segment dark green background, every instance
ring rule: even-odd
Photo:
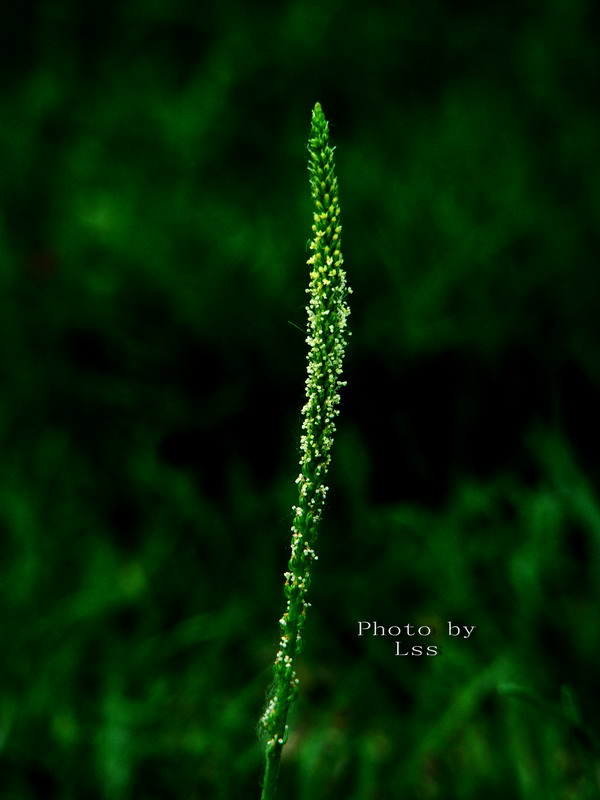
[[[303,400],[306,261],[311,215],[305,152],[312,106],[321,101],[336,149],[345,259],[354,296],[342,408],[300,671],[301,684],[280,774],[281,797],[290,800],[557,799],[599,797],[594,731],[599,731],[600,535],[598,260],[600,208],[598,7],[584,0],[470,3],[208,2],[146,0],[87,4],[70,1],[7,6],[0,29],[0,343],[0,595],[0,790],[3,797],[107,800],[258,798],[262,754],[255,732],[276,647],[298,454],[299,413]],[[396,658],[393,638],[356,636],[358,620],[433,625],[436,658]],[[455,641],[443,635],[446,621],[478,626],[470,641]],[[539,705],[497,691],[507,682],[532,691]]]

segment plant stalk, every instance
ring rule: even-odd
[[[266,707],[258,726],[265,740],[265,764],[261,800],[274,800],[282,748],[287,740],[288,731],[287,720],[289,708],[296,695],[299,683],[295,670],[295,660],[302,647],[302,633],[309,604],[306,599],[316,554],[313,548],[327,493],[325,482],[335,430],[335,418],[339,413],[339,389],[346,383],[340,380],[347,336],[347,318],[350,312],[346,299],[351,292],[347,285],[340,245],[340,215],[337,180],[335,176],[333,150],[329,143],[329,128],[319,103],[313,110],[309,144],[309,167],[313,204],[313,238],[310,245],[312,254],[308,260],[310,272],[308,315],[306,401],[302,411],[303,421],[300,442],[300,473],[297,479],[298,497],[292,528],[291,554],[285,578],[286,609],[279,622],[281,633],[273,670],[273,679]]]

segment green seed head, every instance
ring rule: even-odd
[[[346,299],[352,290],[347,287],[340,244],[341,231],[337,181],[334,170],[333,148],[329,145],[329,129],[319,103],[313,109],[311,131],[308,145],[310,179],[313,204],[313,237],[310,245],[311,255],[307,262],[310,268],[307,341],[308,347],[306,389],[300,445],[300,473],[297,478],[298,500],[293,512],[291,555],[285,583],[286,610],[279,621],[281,632],[278,652],[275,660],[272,693],[261,720],[261,727],[267,738],[267,764],[275,762],[287,735],[286,721],[288,708],[296,693],[298,681],[294,668],[294,657],[301,650],[303,628],[309,603],[305,599],[310,583],[312,564],[317,558],[313,547],[327,492],[325,480],[329,464],[340,397],[339,390],[345,383],[340,379],[347,336],[347,319],[350,312]]]

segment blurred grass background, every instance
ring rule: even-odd
[[[598,280],[600,201],[597,6],[584,0],[488,4],[291,2],[281,4],[107,0],[101,7],[62,0],[7,6],[0,32],[0,266],[0,526],[0,788],[4,797],[104,800],[257,798],[263,757],[254,731],[270,678],[288,549],[304,377],[305,248],[311,224],[305,147],[312,107],[318,99],[331,123],[341,190],[345,258],[353,294],[352,336],[327,508],[300,671],[301,685],[280,777],[281,798],[367,800],[457,798],[598,798],[600,580]],[[397,658],[392,638],[357,637],[357,620],[434,626],[437,658]],[[533,690],[555,713],[496,691],[508,682]],[[469,642],[444,638],[446,620],[478,627]]]

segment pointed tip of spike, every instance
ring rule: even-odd
[[[313,117],[320,117],[324,116],[321,104],[318,102],[314,105],[313,112]]]
[[[327,133],[328,124],[322,109],[321,105],[318,101],[313,108],[312,117],[311,123],[313,132]]]

